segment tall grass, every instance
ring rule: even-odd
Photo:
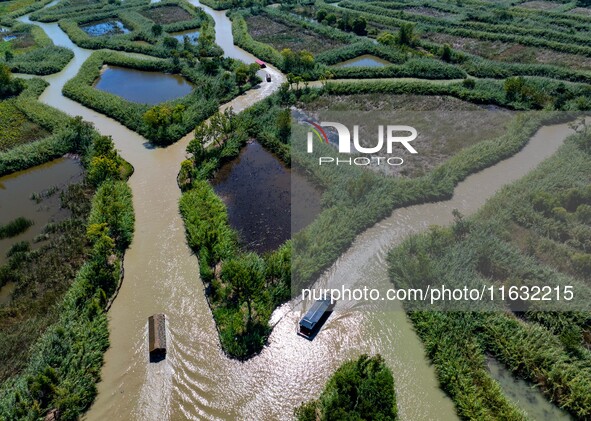
[[[7,223],[0,226],[0,239],[9,238],[14,237],[23,233],[30,227],[35,223],[33,221],[24,217],[19,217]]]

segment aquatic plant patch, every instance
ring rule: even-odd
[[[31,121],[14,105],[14,101],[6,100],[0,102],[0,153],[9,150],[16,146],[38,140],[48,136],[49,132],[37,124]]]
[[[288,22],[279,22],[265,15],[256,15],[254,16],[249,16],[245,19],[250,34],[254,40],[270,45],[278,51],[288,48],[294,51],[300,51],[305,50],[316,54],[346,45],[340,41],[325,37]]]
[[[26,230],[35,223],[31,220],[23,217],[18,218],[0,226],[0,239],[8,238],[16,236],[26,231]]]
[[[145,10],[141,12],[144,16],[159,24],[163,25],[168,24],[175,23],[192,19],[192,15],[184,9],[180,7],[176,6],[168,6],[164,6],[152,7],[152,8]]]
[[[73,57],[73,52],[68,49],[63,47],[55,46],[49,38],[40,27],[34,25],[16,24],[11,29],[10,36],[16,37],[8,41],[0,42],[0,62],[8,66],[12,72],[26,73],[38,75],[45,75],[57,72],[63,69],[66,65]]]

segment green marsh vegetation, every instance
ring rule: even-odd
[[[73,52],[66,48],[55,46],[42,29],[34,25],[30,25],[19,23],[12,23],[9,32],[2,33],[1,37],[15,37],[5,41],[0,38],[0,64],[4,64],[10,68],[12,72],[26,73],[38,75],[45,75],[55,73],[63,69],[66,65],[73,57]]]
[[[0,108],[3,112],[0,118],[0,123],[2,130],[0,137],[0,175],[5,175],[41,164],[62,156],[67,153],[79,153],[85,140],[89,136],[87,127],[82,123],[81,119],[72,119],[63,113],[37,101],[37,97],[41,94],[47,85],[45,81],[38,79],[23,80],[10,78],[10,73],[3,73],[9,75],[10,85],[16,86],[19,91],[18,95],[10,97],[0,101]]]
[[[235,41],[243,48],[286,71],[309,80],[321,79],[326,77],[347,78],[417,77],[431,79],[445,79],[462,78],[466,76],[501,79],[513,76],[535,76],[575,82],[590,83],[590,51],[588,47],[588,28],[589,18],[573,14],[520,9],[515,7],[477,3],[459,6],[454,2],[440,2],[425,6],[420,2],[381,1],[368,3],[349,0],[336,6],[322,2],[306,5],[284,2],[279,9],[244,4],[245,8],[232,14]],[[362,54],[373,54],[392,62],[393,66],[345,68],[325,67]],[[304,52],[314,59],[313,64],[299,68],[285,67],[282,53],[284,49],[300,54]],[[302,32],[314,34],[316,41],[301,43],[297,35]],[[365,31],[357,30],[360,21],[365,21]],[[488,53],[488,47],[498,50],[498,54]],[[317,40],[323,40],[316,49]]]
[[[457,217],[456,223],[448,228],[434,227],[427,233],[409,238],[404,244],[391,251],[389,258],[391,280],[398,287],[416,287],[435,279],[453,286],[455,278],[474,286],[484,282],[500,285],[575,285],[576,294],[588,295],[591,270],[589,255],[590,221],[588,217],[591,201],[591,133],[588,127],[581,126],[579,132],[568,139],[560,151],[523,179],[505,188],[492,198],[478,214],[470,218]],[[580,419],[587,419],[591,413],[591,371],[589,360],[591,322],[588,311],[569,310],[569,304],[564,302],[562,310],[551,311],[539,304],[507,300],[497,311],[479,312],[439,312],[407,305],[407,311],[436,368],[441,385],[454,401],[460,415],[467,419],[497,418],[524,419],[518,407],[506,397],[485,368],[486,355],[493,356],[517,376],[525,379],[538,386],[548,399]]]
[[[462,79],[466,77],[465,71],[454,66],[426,57],[410,57],[405,53],[394,47],[383,45],[377,45],[366,39],[342,31],[338,29],[311,22],[268,8],[255,11],[256,14],[236,12],[232,14],[234,39],[237,44],[258,57],[275,65],[284,71],[307,80],[313,80],[327,78],[373,78],[396,77],[416,77],[430,79]],[[351,68],[330,67],[330,65],[359,56],[365,54],[373,54],[393,63],[381,68],[371,68],[367,67]],[[316,42],[294,42],[300,39],[298,29],[307,31],[315,37]],[[284,27],[290,30],[289,35],[281,35],[285,32]],[[248,21],[255,27],[251,31]],[[265,19],[262,23],[255,19]],[[272,43],[264,43],[272,39]],[[255,35],[254,39],[251,32]]]
[[[221,55],[221,50],[213,43],[214,35],[213,20],[201,10],[182,0],[170,0],[154,4],[131,3],[128,7],[120,8],[110,8],[92,13],[76,13],[71,17],[58,20],[60,26],[78,46],[90,49],[108,49],[129,52],[134,52],[162,58],[172,58],[177,61],[183,58],[187,59],[189,53],[204,57],[217,56]],[[199,47],[191,48],[184,46],[167,33],[181,31],[189,29],[200,29]],[[84,29],[95,24],[103,24],[107,22],[120,22],[129,32],[124,34],[119,30],[113,32],[113,26],[98,27],[91,34]]]
[[[108,299],[116,289],[120,278],[122,257],[133,236],[134,219],[131,192],[125,181],[131,172],[130,166],[118,155],[110,138],[101,136],[80,118],[73,118],[36,101],[47,84],[37,78],[23,82],[23,89],[18,96],[3,100],[0,104],[11,100],[11,105],[51,133],[46,139],[16,145],[0,154],[0,173],[7,174],[49,161],[68,152],[79,155],[86,172],[85,180],[73,184],[59,194],[60,206],[68,210],[69,216],[62,221],[48,224],[43,230],[34,249],[28,242],[17,243],[9,250],[6,263],[0,266],[0,287],[9,283],[16,286],[10,301],[0,307],[0,366],[0,419],[42,419],[50,409],[58,408],[62,419],[76,420],[89,406],[94,398],[104,352],[108,346],[108,329],[105,308]],[[27,221],[18,220],[1,228],[3,235],[18,232],[27,225]]]
[[[379,354],[375,356],[362,355],[355,360],[348,361],[341,365],[329,379],[323,391],[318,399],[303,404],[295,410],[295,416],[298,421],[359,420],[375,420],[392,421],[397,419],[397,413],[396,398],[392,373]]]
[[[100,12],[118,11],[132,8],[136,8],[145,6],[149,3],[145,0],[130,0],[123,2],[112,0],[103,0],[99,1],[89,0],[70,0],[66,1],[61,1],[57,4],[31,13],[31,20],[43,22],[57,22],[61,19],[78,18],[81,13],[85,13],[94,15]]]
[[[441,2],[425,6],[417,2],[377,2],[370,4],[346,0],[338,9],[329,4],[324,8],[342,19],[363,17],[380,26],[375,28],[375,35],[379,42],[389,34],[400,34],[400,29],[412,24],[415,35],[414,52],[424,51],[430,56],[454,63],[475,77],[507,77],[511,73],[515,75],[552,77],[558,79],[587,82],[589,75],[580,65],[588,61],[589,53],[587,28],[578,16],[564,13],[553,13],[549,15],[534,10],[526,12],[522,10],[501,5],[479,4],[459,6],[453,2]],[[420,14],[408,12],[413,8],[422,8],[425,12]]]
[[[5,0],[0,3],[0,25],[9,26],[14,20],[16,18],[40,9],[52,1],[53,0]]]

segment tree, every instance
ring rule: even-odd
[[[230,284],[234,293],[240,302],[246,302],[248,311],[248,320],[252,321],[252,304],[257,294],[263,291],[265,284],[265,276],[264,263],[263,259],[254,253],[249,253],[243,256],[229,260],[223,264],[222,271],[222,279]]]
[[[176,38],[170,37],[166,37],[163,42],[164,47],[168,50],[176,50],[178,46],[179,42]]]
[[[348,361],[341,365],[328,381],[326,386],[319,399],[304,404],[296,409],[295,413],[297,421],[330,420],[395,420],[397,415],[396,400],[392,373],[380,355],[370,357],[364,354],[356,360]]]
[[[202,58],[199,63],[201,68],[205,74],[212,76],[217,74],[219,68],[217,62],[212,59],[206,58]]]
[[[377,38],[377,40],[380,44],[390,46],[394,46],[392,45],[396,44],[397,40],[396,36],[390,32],[385,31],[380,34]]]
[[[0,98],[4,98],[15,95],[21,92],[24,87],[24,83],[19,79],[13,79],[12,75],[9,68],[7,66],[0,63]]]
[[[452,50],[450,45],[446,43],[441,47],[441,51],[440,55],[441,59],[442,60],[446,62],[451,62],[453,57],[453,50]]]
[[[320,22],[321,22],[327,17],[328,13],[326,9],[321,9],[317,11],[316,18],[319,23]]]
[[[398,44],[406,46],[413,46],[415,41],[414,26],[412,23],[403,23],[400,27],[398,34],[398,39],[397,37]]]
[[[152,34],[156,36],[160,36],[162,34],[163,30],[163,29],[162,25],[158,24],[154,24],[151,29]]]
[[[27,384],[29,391],[35,402],[40,408],[47,408],[55,395],[57,391],[57,386],[59,382],[58,376],[56,370],[50,366],[46,366],[43,370],[32,376],[27,379]]]
[[[81,116],[76,116],[68,122],[68,127],[72,129],[75,135],[72,151],[76,153],[83,154],[88,150],[93,143],[94,137],[94,130],[92,124],[84,121]]]
[[[227,141],[230,136],[236,132],[236,125],[234,121],[234,114],[232,108],[228,108],[221,112],[216,112],[208,121],[204,121],[195,128],[195,137],[190,142],[186,150],[193,155],[193,159],[197,161],[201,159],[205,150],[210,144],[216,144],[219,148]]]
[[[105,156],[99,156],[91,159],[87,177],[88,181],[96,187],[108,179],[115,179],[119,178],[119,166],[116,160]]]
[[[87,230],[87,235],[93,244],[92,255],[89,263],[91,274],[89,278],[95,286],[110,294],[114,288],[116,280],[112,268],[113,262],[112,257],[115,252],[115,241],[108,235],[109,227],[108,223],[90,224]]]
[[[101,136],[96,138],[93,143],[91,149],[91,157],[95,157],[102,156],[108,157],[114,160],[117,156],[112,138],[109,136]]]
[[[278,134],[279,138],[285,143],[288,143],[291,135],[291,114],[290,109],[286,108],[280,111],[277,118]]]
[[[522,95],[523,89],[525,85],[525,81],[523,77],[517,76],[519,77],[511,77],[506,79],[504,83],[504,88],[507,101],[514,101],[518,99]]]
[[[462,82],[462,84],[465,88],[470,89],[474,89],[476,85],[476,83],[474,79],[469,78],[465,78]]]
[[[367,34],[367,22],[365,18],[363,17],[356,17],[353,21],[352,25],[352,29],[354,33],[358,35],[363,36]]]
[[[171,125],[182,122],[183,113],[186,108],[183,104],[178,104],[172,108],[167,105],[163,104],[154,106],[144,113],[143,118],[144,121],[154,136],[159,139],[162,139]]]
[[[337,22],[337,17],[334,13],[330,13],[325,17],[325,21],[327,24],[332,26],[333,25]]]
[[[283,58],[283,68],[295,73],[304,73],[313,70],[315,66],[315,60],[313,55],[309,52],[305,50],[295,52],[287,48],[280,51]]]

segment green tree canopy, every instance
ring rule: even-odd
[[[396,402],[392,372],[386,365],[383,359],[379,354],[373,357],[363,354],[358,359],[346,362],[332,375],[319,399],[304,404],[295,410],[295,414],[298,421],[377,420],[395,420],[397,416]]]

